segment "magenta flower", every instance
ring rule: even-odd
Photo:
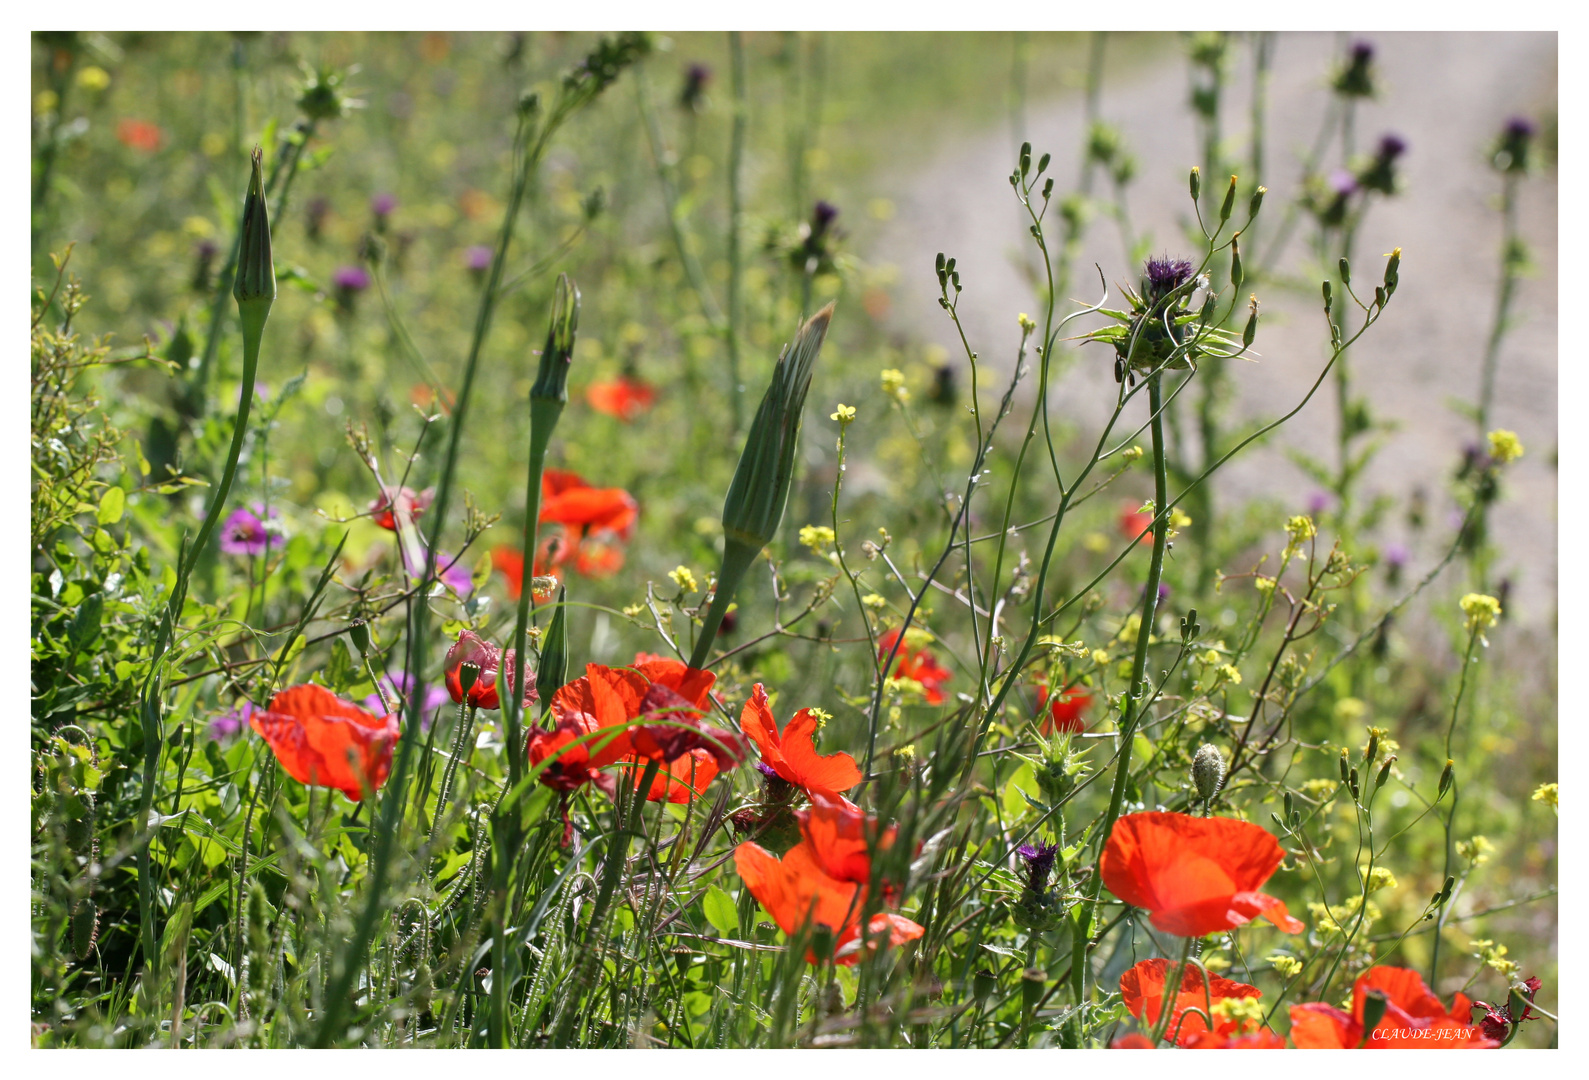
[[[395,195],[388,193],[380,193],[371,198],[371,209],[374,215],[380,218],[388,217],[396,209],[397,201]]]
[[[239,736],[247,727],[249,720],[256,708],[251,702],[245,699],[230,711],[218,715],[211,719],[206,728],[207,737],[216,742],[227,742]]]
[[[412,690],[413,681],[406,672],[383,675],[379,681],[394,711],[400,709],[402,700],[408,697]],[[446,687],[440,681],[427,685],[420,713],[422,730],[428,731],[436,710],[448,703],[449,697]],[[372,693],[363,700],[366,709],[378,715],[383,715],[387,712],[379,693]]]
[[[475,273],[482,273],[490,267],[494,253],[491,247],[484,245],[472,245],[464,253],[464,262],[467,269]]]
[[[260,504],[254,504],[252,511],[244,507],[239,507],[231,513],[223,524],[219,544],[222,552],[236,555],[255,556],[266,553],[273,541],[280,543],[280,528],[269,524],[264,520],[265,510]],[[271,508],[267,517],[273,520],[279,516],[275,508]]]

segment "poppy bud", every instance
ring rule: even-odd
[[[1024,970],[1022,974],[1022,990],[1023,1010],[1029,1013],[1035,1009],[1043,996],[1045,988],[1044,972],[1041,968],[1031,967]]]
[[[1218,792],[1225,778],[1226,772],[1226,764],[1218,748],[1212,744],[1203,744],[1196,752],[1192,760],[1191,773],[1193,781],[1200,798],[1206,803]]]
[[[1200,197],[1200,170],[1198,166],[1193,166],[1190,172],[1189,185],[1190,195],[1195,203]]]
[[[256,146],[251,155],[251,175],[243,210],[233,294],[245,319],[251,315],[262,323],[276,296],[276,284],[273,267],[270,229],[262,175],[262,150]]]
[[[835,940],[832,929],[824,923],[818,923],[813,926],[810,948],[811,953],[820,961],[825,961],[831,958],[834,950]]]
[[[71,914],[71,932],[74,955],[80,960],[87,960],[92,954],[97,942],[99,925],[97,908],[92,899],[84,898]]]
[[[370,649],[370,638],[367,624],[362,620],[358,620],[350,624],[348,631],[349,637],[362,656],[367,656]]]
[[[973,976],[972,986],[973,996],[979,1006],[983,1006],[997,987],[997,978],[995,973],[985,970],[978,970]]]
[[[1227,221],[1233,211],[1236,196],[1238,179],[1236,175],[1231,175],[1227,192],[1221,207],[1220,214],[1221,222]]]
[[[480,669],[477,665],[470,663],[464,663],[459,666],[458,673],[458,679],[462,696],[466,698],[476,683],[480,674]]]
[[[1384,1017],[1389,1003],[1385,992],[1376,988],[1370,988],[1364,994],[1362,1008],[1362,1029],[1365,1040],[1369,1037]]]
[[[578,325],[580,302],[580,291],[567,274],[561,274],[558,279],[546,344],[541,356],[536,380],[530,393],[531,398],[567,403],[566,382]]]

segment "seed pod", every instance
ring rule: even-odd
[[[997,978],[995,973],[985,970],[979,970],[973,976],[972,987],[974,999],[983,1006],[997,987]]]
[[[367,656],[370,648],[370,638],[367,624],[362,620],[358,620],[350,624],[348,631],[349,637],[362,656]]]
[[[1023,1010],[1029,1012],[1033,1011],[1043,996],[1045,988],[1044,973],[1041,968],[1031,967],[1024,970],[1022,974],[1022,990]]]

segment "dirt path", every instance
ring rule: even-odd
[[[1379,540],[1412,545],[1411,571],[1431,562],[1450,533],[1446,480],[1475,429],[1446,402],[1476,400],[1483,347],[1493,316],[1499,245],[1498,182],[1484,151],[1509,115],[1539,116],[1555,104],[1557,52],[1554,34],[1375,34],[1383,91],[1359,113],[1357,142],[1366,148],[1389,130],[1407,139],[1403,194],[1372,208],[1359,237],[1356,278],[1377,280],[1392,246],[1404,249],[1400,288],[1386,316],[1351,355],[1355,385],[1370,397],[1375,415],[1398,425],[1363,481],[1365,493],[1390,495],[1401,505],[1420,486],[1430,497],[1432,525],[1421,544],[1410,537],[1401,512],[1389,513]],[[1014,158],[1007,129],[947,146],[899,187],[899,212],[880,238],[875,256],[900,266],[905,282],[893,320],[900,328],[960,352],[936,301],[931,262],[940,249],[956,257],[965,285],[961,313],[981,359],[1006,372],[1018,340],[1016,313],[1037,311],[1035,294],[1015,266],[1023,230],[1007,180]],[[1511,472],[1492,530],[1504,553],[1498,568],[1513,580],[1511,613],[1524,623],[1544,627],[1554,618],[1556,579],[1557,304],[1556,179],[1553,173],[1534,176],[1523,187],[1520,221],[1539,271],[1518,290],[1513,328],[1502,354],[1492,425],[1516,430],[1529,453]],[[1171,53],[1162,64],[1105,82],[1101,112],[1121,129],[1141,166],[1131,194],[1137,227],[1152,231],[1155,251],[1181,251],[1186,172],[1198,158],[1188,112],[1185,62]],[[1325,105],[1324,78],[1337,47],[1334,35],[1282,34],[1278,40],[1271,83],[1266,223],[1272,233],[1297,189],[1300,157],[1317,133]],[[1263,297],[1262,362],[1238,365],[1236,416],[1276,416],[1298,402],[1319,371],[1327,343],[1316,297],[1269,288]],[[1301,510],[1318,486],[1284,456],[1285,445],[1333,460],[1336,404],[1328,383],[1274,444],[1235,462],[1219,481],[1222,502],[1267,494]],[[1079,97],[1029,107],[1030,137],[1036,152],[1052,151],[1061,184],[1074,182],[1082,122]],[[1078,418],[1106,415],[1114,387],[1105,351],[1095,347],[1074,361],[1055,392],[1057,402]],[[1135,281],[1113,223],[1093,224],[1082,265],[1100,262],[1111,281]],[[1239,49],[1226,124],[1232,147],[1245,155],[1250,74],[1246,51]],[[1303,222],[1278,265],[1293,272],[1304,270]],[[1093,298],[1097,279],[1079,278],[1070,295]]]

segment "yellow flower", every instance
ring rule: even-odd
[[[1193,523],[1192,519],[1178,508],[1171,508],[1170,515],[1168,521],[1168,526],[1172,531],[1186,528]]]
[[[1460,599],[1460,608],[1467,620],[1468,633],[1482,632],[1495,624],[1502,611],[1500,603],[1496,598],[1484,594],[1468,593]]]
[[[856,410],[854,407],[839,403],[836,411],[832,414],[830,418],[843,424],[847,424],[855,419],[856,415]]]
[[[623,607],[622,612],[626,617],[634,618],[640,615],[644,610],[644,606],[640,604],[634,604]]]
[[[1276,584],[1275,578],[1260,575],[1254,578],[1254,586],[1259,592],[1267,594],[1272,592]]]
[[[96,91],[103,90],[110,85],[110,75],[98,66],[91,65],[84,68],[78,73],[77,84],[87,90]]]
[[[1544,802],[1553,808],[1558,807],[1558,799],[1559,785],[1555,782],[1542,784],[1532,793],[1531,800]]]
[[[1494,845],[1484,835],[1476,835],[1465,841],[1458,841],[1456,845],[1457,853],[1469,861],[1475,866],[1482,865],[1488,861],[1492,853],[1496,850]]]
[[[1018,314],[1018,324],[1023,331],[1030,332],[1036,328],[1035,322],[1025,313]]]
[[[875,593],[865,595],[861,599],[861,603],[866,607],[875,610],[880,610],[886,607],[887,600],[880,595]]]
[[[1515,432],[1503,429],[1498,429],[1487,434],[1491,457],[1503,464],[1509,463],[1522,457],[1525,451]]]
[[[1133,462],[1143,457],[1144,451],[1140,445],[1134,445],[1122,451],[1122,458],[1128,462]]]
[[[1241,674],[1237,668],[1230,664],[1223,664],[1218,669],[1218,673],[1227,681],[1232,685],[1239,685],[1243,682]]]
[[[1107,551],[1109,547],[1109,540],[1103,533],[1094,531],[1087,534],[1082,538],[1082,545],[1086,551],[1096,553],[1102,553]]]
[[[667,574],[684,593],[692,593],[698,591],[699,586],[690,569],[685,566],[681,565]]]
[[[834,543],[836,539],[833,529],[827,526],[806,525],[800,528],[798,535],[799,543],[815,552]]]
[[[1317,528],[1311,517],[1304,515],[1297,515],[1289,518],[1286,523],[1285,528],[1288,535],[1287,553],[1293,553],[1299,550],[1303,542],[1317,536]]]
[[[1371,893],[1385,889],[1395,889],[1399,884],[1393,873],[1387,867],[1377,866],[1369,870],[1367,874],[1367,891]]]
[[[881,372],[880,378],[882,391],[902,405],[906,404],[909,400],[909,393],[905,386],[905,378],[903,372],[897,369],[886,369]]]
[[[1224,1019],[1234,1022],[1239,1033],[1255,1030],[1262,1025],[1264,1017],[1264,1006],[1257,997],[1252,998],[1223,998],[1214,1003],[1211,1014],[1217,1019]]]
[[[1221,663],[1223,658],[1221,653],[1217,650],[1212,648],[1208,650],[1199,658],[1202,663],[1210,665]]]

